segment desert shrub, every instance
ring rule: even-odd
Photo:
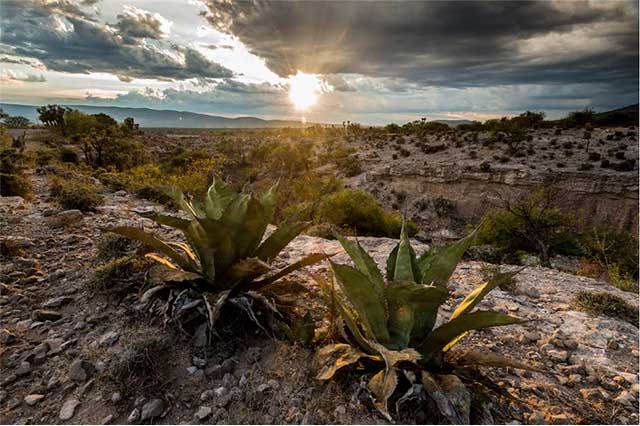
[[[610,276],[613,274],[622,280],[625,277],[637,277],[638,273],[639,258],[638,253],[638,240],[631,233],[614,227],[604,226],[597,226],[580,235],[578,244],[582,255],[598,263],[604,270],[611,271]]]
[[[593,164],[587,163],[583,163],[578,166],[578,170],[581,171],[588,171],[594,168]]]
[[[320,224],[313,225],[306,230],[304,234],[315,237],[333,240],[335,239],[332,226],[327,223],[322,223]]]
[[[315,219],[316,223],[326,222],[359,235],[382,236],[392,237],[397,235],[402,225],[402,219],[399,214],[386,212],[377,200],[370,194],[361,190],[345,189],[334,193],[323,199],[319,206]],[[414,234],[418,231],[413,223],[409,221],[408,226],[409,234]]]
[[[50,149],[45,147],[41,147],[34,151],[33,154],[34,162],[37,167],[42,167],[48,165],[55,160],[55,155],[54,151]]]
[[[598,161],[601,159],[601,155],[600,154],[595,152],[591,152],[590,154],[589,152],[588,160],[594,162]]]
[[[278,223],[284,220],[291,220],[312,221],[316,215],[318,207],[323,197],[345,188],[342,182],[338,177],[332,175],[326,176],[320,176],[312,173],[308,173],[301,176],[288,180],[282,180],[280,184],[280,188],[278,192],[278,208],[276,212],[276,220]]]
[[[78,152],[71,148],[67,147],[61,147],[58,154],[59,156],[59,160],[64,163],[79,164],[80,160],[80,156],[79,156]]]
[[[32,185],[30,181],[24,174],[24,166],[25,158],[22,152],[10,146],[10,138],[4,133],[4,129],[0,125],[0,195],[5,196],[20,196],[24,198],[29,198],[32,192]]]
[[[98,206],[102,205],[103,201],[102,196],[98,194],[97,188],[93,185],[76,178],[66,179],[54,176],[50,190],[51,195],[60,206],[66,209],[77,209],[83,211],[94,211]]]
[[[557,205],[558,189],[550,187],[541,187],[524,196],[513,200],[502,200],[503,208],[490,211],[485,214],[482,226],[478,234],[478,244],[490,244],[497,247],[506,254],[515,254],[518,250],[537,253],[540,257],[543,265],[549,266],[549,258],[552,253],[565,254],[573,254],[577,249],[572,235],[577,222],[574,217],[562,212]]]
[[[582,291],[577,293],[573,301],[576,307],[579,309],[595,315],[601,315],[623,320],[632,324],[638,327],[638,310],[627,302],[622,298],[613,294],[605,292],[600,292]]]
[[[489,162],[485,161],[480,164],[480,169],[481,171],[486,173],[491,171],[491,165]]]
[[[111,260],[95,269],[93,273],[87,282],[88,287],[95,291],[103,291],[117,293],[126,292],[131,286],[140,286],[143,282],[144,273],[151,264],[149,259],[132,256],[123,256]]]
[[[620,265],[614,264],[608,267],[607,273],[610,283],[615,287],[623,291],[638,293],[639,291],[638,281],[630,275],[621,271]]]
[[[137,242],[127,238],[114,234],[102,235],[96,242],[97,252],[96,259],[103,260],[110,260],[120,258],[131,254],[135,251],[140,249],[141,245]]]
[[[635,167],[636,159],[628,159],[619,163],[615,163],[611,164],[611,168],[617,171],[626,172],[634,171]]]
[[[432,200],[434,208],[436,214],[440,217],[446,217],[451,215],[455,211],[456,207],[455,203],[447,198],[441,197],[437,197]]]

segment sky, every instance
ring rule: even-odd
[[[634,1],[492,1],[356,2],[184,0],[0,0],[0,101],[36,105],[51,103],[140,107],[198,112],[232,117],[251,116],[337,123],[348,120],[365,124],[403,123],[415,119],[485,119],[517,114],[526,110],[545,111],[551,119],[588,106],[599,112],[638,103],[638,3]]]

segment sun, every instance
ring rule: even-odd
[[[322,81],[318,75],[314,74],[308,74],[298,71],[297,74],[289,77],[289,98],[297,110],[306,110],[317,103],[319,96],[323,93],[330,91],[331,87],[326,83]]]

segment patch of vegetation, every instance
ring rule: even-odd
[[[543,186],[535,190],[526,196],[513,200],[502,199],[503,209],[490,211],[485,215],[482,226],[478,235],[478,244],[490,244],[498,247],[502,252],[514,254],[520,250],[537,253],[543,265],[548,266],[550,257],[553,253],[569,254],[576,250],[575,243],[572,238],[576,225],[575,218],[561,211],[557,204],[559,188]]]
[[[434,208],[436,214],[440,217],[448,217],[452,215],[455,211],[456,207],[455,202],[443,197],[437,197],[432,200]]]
[[[5,196],[19,196],[25,198],[29,198],[32,192],[32,185],[30,181],[24,174],[26,160],[23,152],[24,148],[23,144],[12,143],[11,137],[5,133],[4,127],[0,126],[0,195]]]
[[[330,380],[339,369],[359,363],[367,370],[375,373],[368,382],[368,389],[379,412],[391,421],[388,404],[404,371],[412,371],[405,376],[411,382],[422,385],[430,395],[438,389],[439,372],[452,370],[454,360],[445,356],[446,351],[457,343],[461,337],[473,330],[519,323],[519,319],[499,312],[474,310],[484,297],[502,281],[513,277],[514,273],[497,275],[468,295],[456,308],[446,323],[435,328],[439,307],[448,299],[447,283],[466,249],[470,246],[475,236],[471,235],[445,248],[427,252],[418,257],[410,245],[408,234],[403,226],[400,241],[391,253],[387,262],[386,280],[371,257],[358,243],[339,236],[338,239],[355,264],[355,268],[347,265],[331,263],[333,278],[341,293],[335,293],[334,286],[318,277],[318,282],[325,295],[328,305],[335,308],[332,312],[341,317],[348,332],[333,336],[340,343],[332,343],[319,349],[313,363],[318,372],[317,379]],[[450,422],[459,423],[460,415],[445,393],[439,392],[449,408],[440,410]],[[330,324],[334,323],[337,318],[330,318]]]
[[[326,222],[354,234],[362,235],[391,237],[398,234],[402,226],[402,217],[398,214],[385,211],[378,201],[370,194],[362,190],[344,189],[328,196],[320,202],[315,219],[316,223]],[[410,221],[407,225],[409,234],[413,235],[418,231],[415,225]]]
[[[628,303],[622,298],[613,294],[605,292],[599,292],[581,291],[574,297],[574,303],[578,309],[582,310],[595,315],[600,315],[623,320],[632,324],[637,327],[639,318],[637,309]]]
[[[191,201],[178,189],[167,190],[167,194],[191,219],[154,213],[142,215],[159,223],[183,232],[187,244],[180,242],[164,242],[152,234],[135,227],[115,227],[111,232],[136,240],[156,251],[146,255],[171,269],[170,280],[186,291],[179,296],[172,292],[174,299],[168,304],[172,307],[172,318],[177,321],[197,313],[197,303],[187,303],[187,307],[175,308],[176,297],[180,297],[179,306],[184,303],[185,296],[204,304],[209,328],[213,330],[222,308],[228,302],[232,301],[247,312],[251,318],[256,318],[253,304],[272,307],[259,293],[281,278],[298,269],[320,261],[327,257],[323,254],[311,254],[277,272],[272,272],[269,264],[292,239],[309,226],[309,222],[288,222],[283,224],[263,241],[267,227],[272,221],[276,207],[276,186],[261,194],[236,193],[231,186],[215,179],[203,201]],[[149,298],[161,291],[161,287],[144,294],[142,299]],[[272,315],[279,315],[271,310]]]
[[[77,209],[85,212],[90,211],[94,211],[99,206],[103,204],[103,198],[98,192],[97,187],[78,178],[65,179],[57,176],[52,178],[50,193],[52,197],[59,205],[65,209]]]
[[[140,249],[142,246],[141,244],[128,238],[123,237],[115,234],[105,234],[98,238],[96,243],[97,249],[97,253],[96,258],[100,260],[111,260],[130,255],[135,251]]]
[[[151,263],[146,259],[128,255],[113,259],[102,265],[96,268],[89,280],[87,282],[88,287],[93,290],[112,293],[126,293],[130,287],[140,287],[144,281],[144,274]]]

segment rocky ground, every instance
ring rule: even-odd
[[[154,224],[136,215],[133,209],[162,209],[123,192],[104,192],[105,204],[96,212],[62,211],[47,199],[49,181],[44,175],[32,174],[36,195],[29,202],[17,197],[0,197],[0,238],[22,249],[18,256],[0,258],[0,366],[1,372],[0,423],[73,423],[77,424],[138,423],[377,423],[383,422],[375,413],[357,381],[347,376],[333,383],[318,383],[310,369],[311,349],[258,334],[219,339],[210,347],[164,323],[162,316],[145,310],[134,291],[117,296],[98,293],[86,285],[97,264],[95,242],[107,225],[139,223],[152,230]],[[603,282],[533,266],[518,274],[513,290],[495,290],[483,304],[531,320],[522,325],[475,333],[459,344],[462,349],[481,345],[500,354],[537,365],[538,372],[524,372],[508,368],[486,370],[486,374],[513,398],[474,398],[473,422],[521,424],[556,423],[613,423],[638,424],[638,327],[618,319],[589,315],[575,310],[570,301],[579,290],[605,291],[618,295],[637,307],[637,295],[623,292]],[[442,310],[445,318],[451,307],[482,280],[484,263],[462,262],[451,281],[454,297]],[[337,242],[300,235],[281,255],[281,260],[292,261],[309,252],[337,253],[335,261],[347,261]],[[291,279],[304,286],[315,321],[321,322],[317,289],[306,273],[298,273]],[[381,264],[395,242],[387,238],[362,238],[363,244]],[[427,422],[434,417],[417,405],[399,418],[404,422]],[[326,264],[313,267],[314,272],[327,273]],[[426,247],[417,243],[418,252]]]

